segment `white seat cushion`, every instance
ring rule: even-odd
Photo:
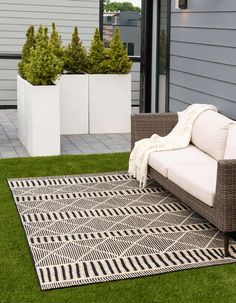
[[[193,125],[192,133],[192,137],[191,139],[193,144],[197,147],[211,156],[217,160],[222,160],[224,157],[229,124],[233,123],[233,121],[222,115],[218,113],[211,110],[209,110],[202,113],[196,120]]]
[[[236,159],[236,123],[229,125],[228,135],[227,140],[225,152],[224,159]]]
[[[213,164],[212,162],[207,165],[196,165],[196,163],[189,165],[174,165],[169,168],[168,173],[168,178],[177,185],[209,206],[213,206],[216,189],[217,164],[216,160]]]
[[[190,144],[187,148],[176,150],[170,151],[166,151],[154,152],[150,154],[148,164],[157,171],[165,177],[168,177],[168,169],[174,165],[187,165],[185,164],[192,165],[203,165],[214,164],[216,161],[211,157],[194,146]]]

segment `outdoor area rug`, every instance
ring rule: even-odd
[[[232,263],[236,261],[236,242],[231,239],[230,248],[231,257],[224,258],[223,241],[223,234],[217,229],[149,178],[146,189],[139,188],[139,184],[126,173],[111,173],[94,175],[50,177],[25,179],[14,179],[8,180],[26,235],[42,290],[51,289],[151,275],[199,267]]]

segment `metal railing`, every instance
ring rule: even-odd
[[[0,53],[0,59],[21,59],[21,54],[7,53]],[[129,56],[130,59],[134,62],[141,62],[141,57],[139,56]]]
[[[139,56],[129,56],[130,59],[134,62],[141,62],[141,57]]]
[[[21,59],[21,54],[7,53],[0,53],[0,59]]]

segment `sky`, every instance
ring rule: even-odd
[[[114,0],[112,1],[121,2],[129,2],[133,3],[134,6],[138,6],[141,7],[141,0]]]

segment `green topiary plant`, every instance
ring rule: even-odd
[[[100,34],[98,29],[96,29],[94,35],[93,39],[91,43],[88,55],[88,73],[93,74],[100,74],[107,73],[108,69],[107,63],[108,55],[108,51],[105,49],[104,44],[100,37]]]
[[[21,54],[22,60],[18,63],[19,71],[19,75],[23,78],[25,79],[26,77],[24,70],[24,68],[25,64],[29,63],[30,56],[30,52],[31,48],[35,48],[35,40],[34,27],[32,24],[28,29],[26,35],[27,38],[25,43],[22,49],[22,53]]]
[[[127,49],[125,47],[120,37],[120,29],[116,28],[112,39],[110,43],[110,47],[108,50],[109,54],[108,63],[108,72],[112,74],[126,74],[130,72],[132,66],[132,62],[128,57]]]
[[[31,84],[36,85],[52,85],[57,78],[61,71],[62,67],[62,62],[54,53],[53,47],[51,42],[48,36],[48,29],[40,26],[37,33],[36,38],[36,44],[34,49],[31,48],[30,54],[30,58],[29,63],[25,64],[24,68],[24,72],[26,76],[26,78]]]
[[[52,26],[52,31],[50,39],[52,45],[53,51],[57,58],[59,58],[62,62],[64,59],[64,49],[63,49],[61,37],[58,32],[57,32],[55,23],[53,21]],[[61,73],[63,70],[63,65],[62,68]]]
[[[87,69],[87,55],[86,50],[82,44],[78,34],[78,29],[76,26],[72,35],[72,40],[70,44],[66,47],[64,54],[64,69],[70,73],[75,74],[77,74],[86,73]]]

